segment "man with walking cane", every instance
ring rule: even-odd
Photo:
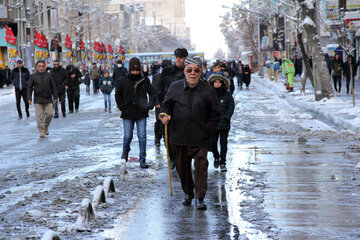
[[[203,81],[199,81],[202,71],[202,64],[199,58],[187,57],[185,63],[185,70],[184,68],[185,79],[179,80],[172,84],[166,94],[160,110],[160,116],[164,115],[161,122],[166,126],[171,120],[170,137],[170,143],[175,153],[176,163],[176,169],[181,181],[182,188],[185,194],[185,200],[181,203],[185,206],[191,205],[192,199],[196,198],[195,204],[197,209],[206,211],[207,207],[204,201],[207,189],[207,185],[208,163],[207,154],[210,144],[211,136],[214,132],[220,119],[220,111],[216,93],[214,88]],[[193,181],[191,166],[192,159],[195,160],[194,164],[195,168]]]

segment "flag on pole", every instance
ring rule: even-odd
[[[107,56],[106,47],[104,43],[101,44],[102,52],[102,63],[105,64],[107,63]]]
[[[101,53],[101,46],[96,40],[93,47],[93,62],[100,63],[101,61],[102,56]]]
[[[86,58],[85,45],[82,39],[80,39],[80,44],[81,56],[82,64],[85,65],[86,65]]]
[[[108,59],[111,64],[115,64],[114,63],[113,48],[112,47],[109,43],[108,46]]]
[[[12,29],[5,25],[6,29],[6,34],[5,38],[7,46],[7,50],[9,63],[13,67],[15,67],[18,56],[18,52],[16,46],[16,38],[13,33]]]
[[[34,40],[35,50],[35,54],[34,59],[35,57],[35,62],[40,61],[38,60],[43,60],[43,41],[42,34],[35,30]]]
[[[65,62],[68,64],[72,64],[72,45],[70,37],[67,35],[66,34],[65,47]]]
[[[42,44],[42,48],[43,52],[42,57],[44,60],[47,66],[48,66],[52,67],[52,63],[51,63],[49,51],[48,46],[48,42],[46,36],[42,33],[41,32]]]

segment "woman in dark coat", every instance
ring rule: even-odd
[[[246,64],[244,68],[244,75],[243,80],[245,84],[247,89],[248,89],[251,81],[251,70],[248,64]]]
[[[357,65],[355,59],[352,55],[349,55],[347,60],[344,65],[344,71],[343,73],[346,78],[347,95],[348,93],[349,95],[350,83],[351,81],[352,83],[352,88],[350,89],[354,89],[354,84],[355,78],[357,71]]]
[[[234,104],[234,100],[231,93],[228,89],[230,85],[230,83],[228,79],[220,73],[213,73],[209,78],[209,83],[214,86],[218,96],[218,100],[220,108],[221,116],[220,122],[219,122],[216,130],[212,140],[212,150],[214,158],[214,167],[218,168],[220,164],[220,171],[227,171],[226,166],[226,160],[228,137],[229,132],[230,128],[230,120],[233,114],[235,105]],[[217,143],[220,136],[220,156],[218,150]]]

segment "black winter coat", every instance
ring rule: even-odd
[[[20,82],[20,69],[17,67],[13,69],[10,76],[10,80],[15,87],[15,89],[21,89],[19,90],[25,89],[27,88],[30,78],[30,73],[28,69],[24,67],[21,68],[21,85]]]
[[[250,83],[251,79],[251,70],[249,66],[245,66],[244,69],[244,79],[243,77],[244,82],[248,85]]]
[[[195,86],[194,88],[190,88],[185,79],[174,82],[171,85],[161,106],[160,113],[166,113],[171,116],[171,134],[170,143],[177,146],[198,147],[209,147],[211,137],[214,133],[220,119],[220,111],[216,92],[214,87],[205,82],[200,80]]]
[[[344,64],[344,70],[343,72],[346,78],[349,79],[350,79],[351,71],[350,65],[349,61],[346,61]],[[351,64],[352,66],[352,71],[353,77],[355,77],[357,73],[357,66],[354,60],[353,60]]]
[[[65,86],[69,85],[68,84],[69,78],[67,71],[61,66],[57,68],[53,68],[51,71],[52,76],[55,82],[58,93],[65,93]]]
[[[119,68],[119,67],[115,65],[114,68],[113,76],[112,77],[115,83],[115,89],[118,85],[118,81],[122,78],[128,75],[128,72],[126,68],[124,67]]]
[[[148,117],[148,111],[154,107],[155,100],[155,96],[154,91],[147,77],[140,76],[137,79],[134,75],[130,75],[120,79],[118,87],[116,88],[115,97],[116,102],[118,107],[121,111],[121,118],[130,119],[139,119]]]
[[[67,87],[68,85],[69,89],[75,90],[79,89],[79,85],[82,83],[81,80],[82,75],[79,69],[75,67],[73,67],[67,71],[69,76]],[[70,75],[75,74],[75,78],[70,77],[72,76]]]
[[[171,84],[174,82],[185,78],[184,72],[184,68],[177,68],[175,64],[169,67],[165,68],[164,68],[161,74],[157,90],[156,89],[156,94],[158,101],[156,104],[161,104]]]
[[[219,89],[215,89],[217,93],[219,106],[220,106],[221,117],[217,127],[217,130],[225,130],[230,129],[230,120],[233,114],[235,106],[234,101],[232,95],[227,89],[223,87]]]
[[[58,94],[57,92],[56,85],[51,74],[46,72],[40,73],[41,72],[36,72],[30,76],[30,81],[27,90],[27,94],[28,100],[32,100],[32,94],[34,90],[34,103],[37,104],[45,104],[52,103],[53,98],[56,99],[58,98]]]

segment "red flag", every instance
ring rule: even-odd
[[[124,49],[122,45],[120,45],[119,48],[119,53],[124,54],[125,54],[125,53]]]
[[[5,24],[6,30],[6,34],[5,38],[8,43],[14,45],[16,45],[16,38],[13,33],[12,29],[10,28],[6,25]]]
[[[109,44],[108,47],[108,52],[112,54],[113,52],[112,46]]]
[[[34,43],[37,47],[42,48],[42,42],[43,42],[41,33],[40,33],[36,30],[35,29],[34,42]]]
[[[42,48],[44,48],[48,49],[48,44],[46,36],[42,33],[41,34],[42,44]]]
[[[67,35],[66,36],[65,47],[71,50],[72,50],[72,45],[70,37]]]
[[[83,51],[85,51],[85,45],[82,39],[80,39],[80,49]]]
[[[104,43],[101,44],[102,49],[102,53],[106,53],[106,48]]]

